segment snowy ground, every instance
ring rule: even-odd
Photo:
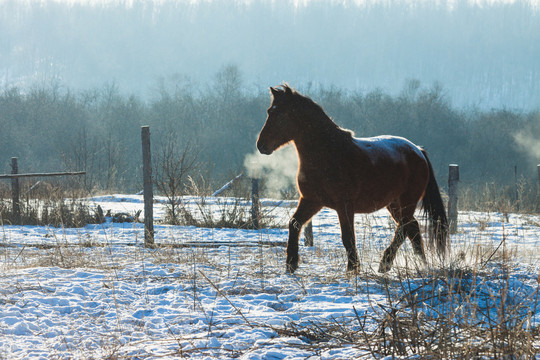
[[[387,308],[403,289],[403,273],[407,273],[407,288],[423,289],[428,278],[442,267],[435,261],[427,268],[417,264],[408,243],[401,248],[394,271],[382,277],[376,271],[380,254],[388,244],[393,232],[393,224],[384,211],[356,217],[356,230],[362,266],[360,276],[345,276],[346,261],[335,213],[325,209],[314,218],[315,247],[300,247],[301,265],[295,276],[284,274],[284,247],[279,245],[287,238],[287,230],[279,228],[259,230],[213,229],[156,225],[156,242],[164,246],[154,250],[144,249],[142,225],[129,223],[94,225],[73,229],[3,225],[0,253],[0,359],[43,358],[158,358],[327,359],[372,358],[374,350],[355,340],[378,329],[381,309]],[[497,292],[505,287],[504,306],[515,305],[519,317],[527,317],[528,330],[540,327],[540,216],[468,212],[460,214],[458,234],[452,236],[452,264],[483,274],[472,287],[480,309],[487,309],[480,318],[500,309]],[[143,207],[141,196],[116,195],[91,199],[104,209],[133,213]],[[279,223],[286,224],[293,203],[264,201],[265,208]],[[206,201],[219,212],[232,200],[211,198]],[[155,203],[157,218],[163,216],[163,204]],[[540,352],[538,332],[533,330],[536,351]]]

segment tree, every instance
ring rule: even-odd
[[[179,217],[181,204],[180,196],[184,194],[185,180],[188,175],[198,168],[199,164],[198,155],[198,151],[194,145],[188,140],[183,147],[179,146],[176,138],[173,134],[168,136],[158,153],[155,167],[155,184],[159,192],[167,197],[167,218],[168,222],[174,225],[178,225],[180,221]]]

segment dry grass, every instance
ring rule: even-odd
[[[393,275],[381,276],[367,266],[362,269],[360,274],[349,279],[352,295],[373,292],[386,294],[385,301],[371,300],[369,311],[359,311],[354,307],[355,318],[314,321],[309,323],[292,321],[283,326],[273,326],[252,322],[244,315],[245,309],[235,307],[238,316],[244,320],[246,326],[273,329],[280,337],[292,337],[304,340],[302,345],[294,345],[319,353],[349,345],[366,353],[365,358],[379,358],[474,359],[533,359],[540,350],[540,328],[531,319],[540,306],[540,277],[532,289],[515,288],[512,275],[515,253],[506,249],[482,249],[476,248],[476,252],[459,253],[450,265],[440,268],[423,269],[414,264],[401,264]],[[226,298],[243,295],[232,290],[222,291],[218,285],[221,281],[234,279],[240,272],[243,279],[252,281],[252,287],[241,289],[248,292],[281,291],[265,288],[266,280],[282,274],[283,249],[279,248],[251,248],[248,253],[235,251],[233,262],[216,257],[212,249],[164,247],[155,251],[133,246],[123,261],[115,261],[108,245],[84,244],[66,246],[60,238],[55,246],[32,250],[23,248],[6,255],[4,247],[4,259],[10,258],[12,266],[55,266],[63,268],[98,268],[112,271],[126,263],[150,260],[155,263],[178,264],[187,269],[182,276],[193,284],[192,305],[194,311],[207,311],[198,301],[198,289],[209,286],[215,288],[217,297]],[[307,294],[315,282],[343,283],[344,257],[340,248],[311,251],[309,262],[329,262],[336,271],[317,275],[317,280],[307,273],[296,277],[296,285]],[[122,356],[122,345],[110,343],[103,350],[113,357]],[[185,356],[205,355],[205,349],[191,349],[181,354]],[[212,324],[212,313],[208,313],[208,323]],[[533,308],[527,307],[533,299]],[[237,264],[245,264],[240,270]],[[378,257],[372,253],[373,260]]]
[[[384,288],[387,295],[386,302],[372,301],[370,311],[359,312],[354,308],[356,318],[347,322],[340,318],[334,321],[314,322],[310,324],[292,322],[282,328],[274,329],[282,336],[291,336],[308,339],[312,346],[320,351],[351,346],[363,351],[366,358],[382,358],[387,357],[405,359],[411,358],[434,359],[534,359],[540,351],[540,329],[537,324],[532,326],[532,318],[540,306],[539,292],[540,278],[532,292],[528,289],[512,289],[509,266],[500,277],[466,268],[452,268],[435,270],[421,278],[403,271],[394,279],[380,278],[374,282]],[[527,300],[533,299],[533,309],[526,306],[520,290],[527,290]],[[374,275],[360,279],[366,283],[364,289],[373,287]],[[498,286],[489,286],[494,281]],[[378,325],[373,329],[373,322]]]

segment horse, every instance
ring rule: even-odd
[[[347,253],[347,273],[358,271],[359,264],[354,225],[354,214],[359,213],[370,213],[386,207],[397,225],[393,239],[384,252],[380,261],[378,271],[384,274],[390,270],[399,248],[406,238],[410,239],[414,253],[425,263],[426,257],[419,225],[414,215],[420,200],[432,227],[433,235],[430,239],[432,247],[436,247],[438,255],[444,257],[448,247],[448,222],[445,209],[427,152],[403,137],[387,136],[356,138],[352,131],[344,129],[337,125],[316,102],[298,92],[287,84],[270,88],[271,104],[267,111],[267,119],[258,136],[257,149],[261,154],[269,155],[279,148],[292,142],[298,155],[297,186],[300,195],[297,207],[288,224],[289,233],[286,254],[286,272],[292,274],[297,270],[299,261],[298,246],[301,229],[310,219],[324,207],[333,209],[337,212],[340,225],[342,241]]]

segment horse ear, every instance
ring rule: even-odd
[[[270,86],[270,91],[273,96],[276,96],[278,94],[279,90],[275,89],[277,88],[271,87]]]
[[[292,89],[287,82],[283,86],[285,93],[285,94],[290,95],[294,94],[293,93]]]

